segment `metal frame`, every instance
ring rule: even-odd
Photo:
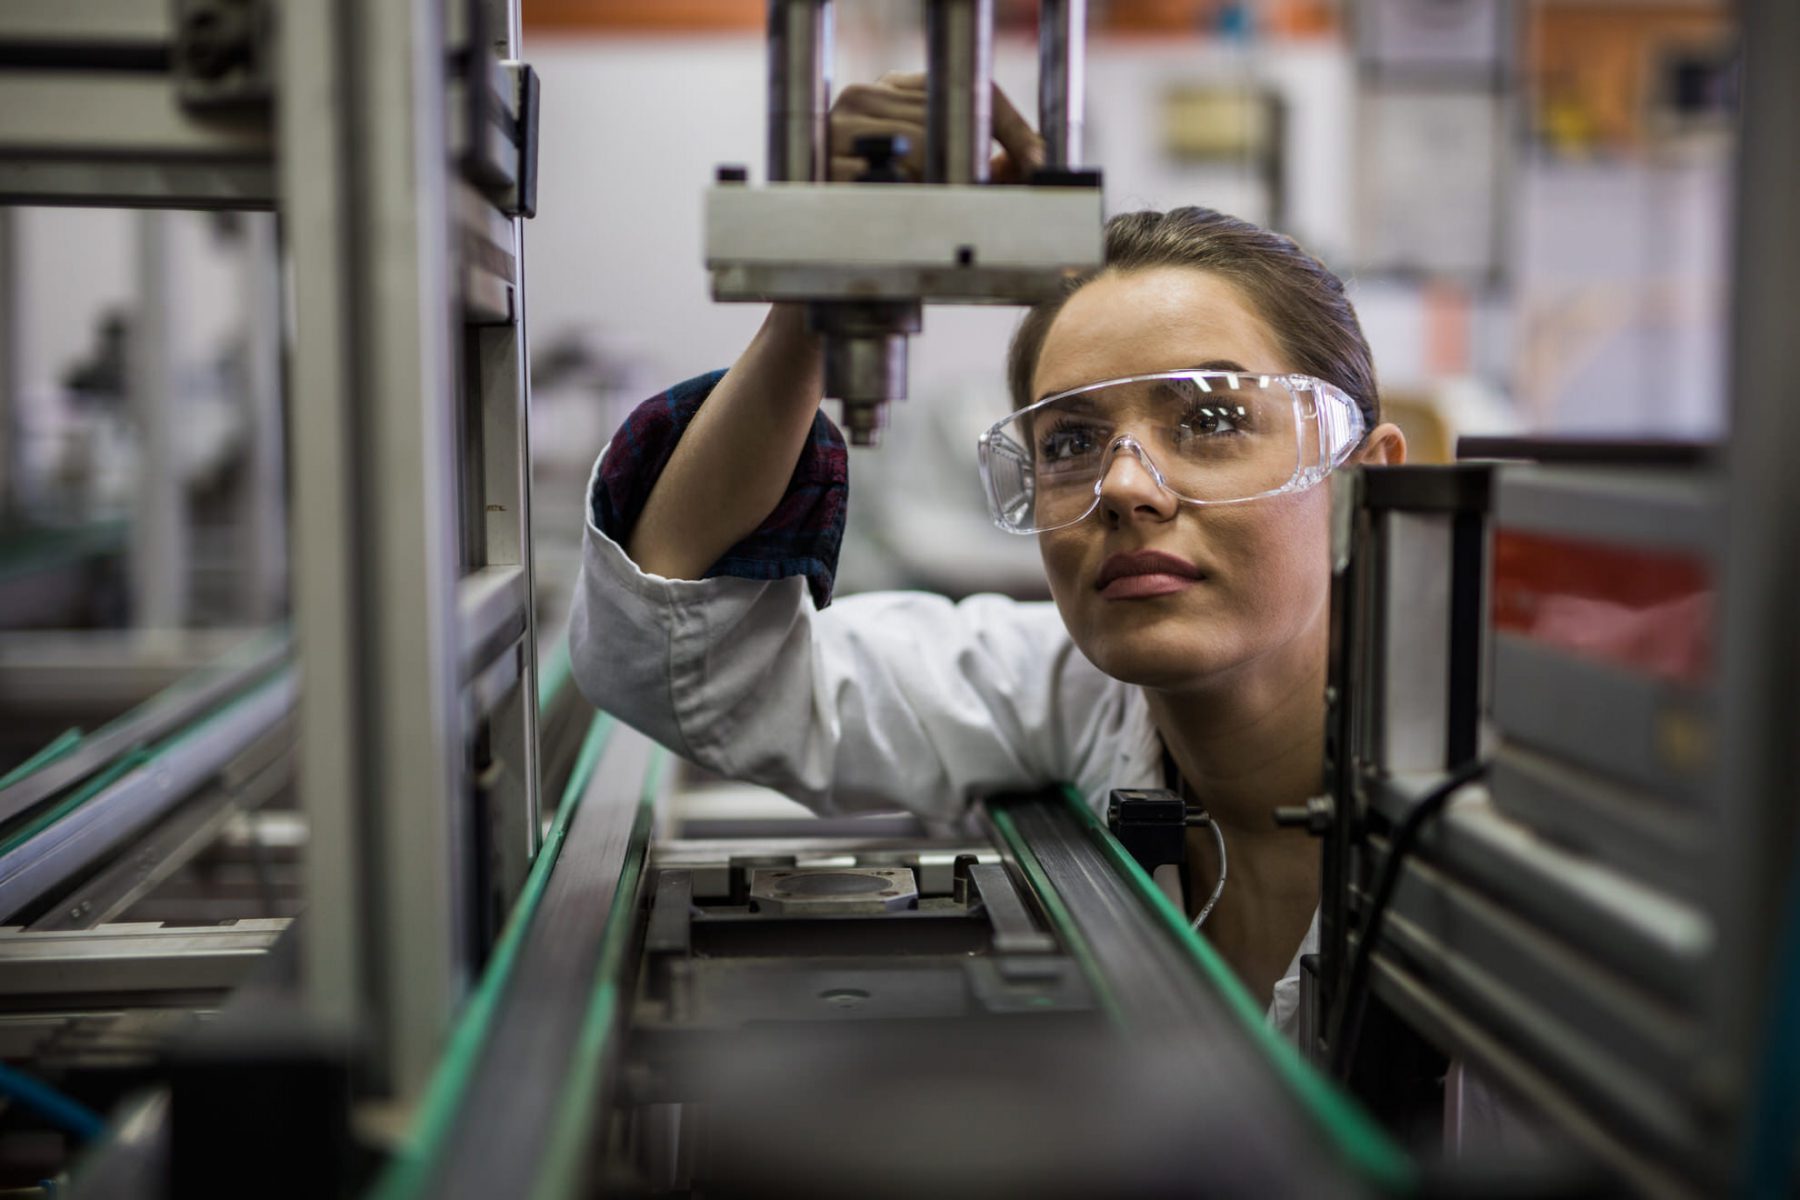
[[[1780,934],[1781,905],[1772,899],[1800,886],[1793,790],[1800,773],[1800,741],[1794,737],[1794,702],[1800,691],[1800,635],[1793,618],[1800,609],[1800,477],[1788,454],[1800,441],[1800,411],[1793,402],[1793,382],[1800,373],[1800,347],[1781,311],[1800,272],[1800,231],[1792,216],[1800,206],[1800,161],[1790,152],[1800,131],[1800,82],[1787,67],[1800,52],[1800,8],[1774,0],[1749,0],[1740,6],[1744,88],[1738,154],[1731,348],[1733,398],[1724,488],[1728,515],[1721,610],[1723,687],[1718,731],[1716,806],[1721,815],[1720,858],[1709,872],[1720,934],[1718,969],[1707,974],[1709,1038],[1724,1054],[1716,1068],[1747,1090],[1762,1085],[1757,1050],[1766,1036],[1793,1015],[1766,1011],[1770,990],[1769,958]],[[1745,1181],[1772,1191],[1795,1183],[1790,1153],[1789,1178]]]
[[[1800,479],[1787,460],[1800,428],[1790,397],[1800,352],[1782,315],[1800,254],[1792,213],[1800,201],[1800,164],[1787,152],[1800,125],[1800,83],[1781,67],[1800,51],[1800,10],[1777,2],[1741,6],[1746,86],[1738,160],[1732,422],[1724,459],[1658,451],[1656,473],[1628,447],[1578,451],[1583,465],[1497,467],[1496,521],[1506,527],[1589,528],[1596,539],[1714,554],[1720,596],[1713,622],[1723,646],[1709,683],[1690,698],[1716,707],[1704,762],[1656,763],[1594,720],[1572,737],[1542,712],[1572,686],[1613,717],[1625,708],[1622,686],[1602,670],[1536,650],[1559,673],[1501,703],[1500,683],[1522,679],[1528,644],[1496,636],[1491,663],[1496,724],[1564,773],[1549,786],[1577,789],[1594,829],[1636,814],[1653,792],[1676,792],[1692,803],[1664,847],[1639,830],[1636,844],[1598,854],[1566,850],[1475,794],[1444,812],[1420,837],[1418,858],[1404,867],[1373,963],[1372,992],[1419,1033],[1468,1061],[1636,1188],[1663,1195],[1788,1189],[1793,1183],[1792,1131],[1763,1127],[1765,1074],[1792,1068],[1769,1048],[1792,1019],[1772,995],[1772,957],[1793,935],[1779,901],[1800,886],[1792,789],[1800,764],[1791,722],[1800,669]],[[1369,901],[1366,883],[1387,854],[1387,834],[1416,804],[1431,780],[1389,772],[1378,740],[1385,597],[1379,573],[1384,542],[1371,521],[1372,498],[1346,498],[1359,556],[1335,584],[1333,751],[1338,810],[1326,854],[1326,981],[1352,944],[1342,914]],[[1617,718],[1623,731],[1676,725],[1684,697],[1641,696],[1654,686],[1631,675],[1635,710]],[[1506,801],[1521,785],[1505,744],[1491,785]],[[1472,694],[1466,663],[1452,689]],[[1654,488],[1661,508],[1634,498]]]
[[[184,104],[172,52],[177,36],[175,4],[145,4],[124,0],[86,0],[79,4],[60,4],[53,0],[13,0],[0,17],[0,131],[0,197],[13,204],[210,209],[269,209],[275,202],[274,161],[267,120],[241,111],[200,109]]]
[[[280,210],[279,245],[252,248],[292,271],[288,425],[293,467],[291,516],[294,612],[306,685],[299,700],[301,801],[312,822],[305,976],[311,1011],[324,1025],[367,1034],[376,1093],[404,1098],[418,1087],[538,845],[538,746],[521,218],[534,206],[536,76],[520,63],[517,0],[292,3],[263,0],[256,13],[264,77],[214,76],[195,66],[184,4],[18,0],[0,16],[0,203]],[[274,273],[252,271],[258,469],[270,467],[280,320]],[[148,523],[136,551],[146,614],[173,622],[168,522]],[[144,281],[159,287],[167,268],[155,237],[145,239]],[[272,571],[261,557],[246,583],[266,603]],[[174,487],[166,472],[151,472],[146,486]],[[162,383],[143,402],[167,404]]]
[[[113,1006],[121,1003],[171,1005],[190,999],[209,1005],[243,981],[291,924],[287,919],[250,919],[223,926],[179,927],[126,923],[73,932],[0,932],[0,969],[6,974],[5,1007],[11,1011],[43,1012]]]
[[[296,611],[308,672],[302,711],[302,795],[316,825],[308,867],[308,992],[319,1017],[372,1033],[380,1091],[406,1097],[422,1084],[502,909],[522,880],[537,838],[536,700],[525,417],[527,394],[518,225],[447,172],[445,48],[460,32],[440,24],[436,6],[418,1],[381,7],[347,2],[287,10],[282,42],[281,151],[288,191],[282,202],[298,310],[294,362]],[[497,270],[503,286],[472,296],[458,265]],[[514,619],[470,620],[497,596],[508,597]],[[469,46],[470,76],[485,80],[493,46]],[[458,430],[478,433],[458,476]],[[509,12],[502,49],[513,49],[517,15]],[[461,294],[473,301],[465,316],[444,298]],[[475,703],[465,704],[463,689],[479,680]],[[518,576],[492,587],[496,568]]]

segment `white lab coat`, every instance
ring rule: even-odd
[[[590,502],[569,634],[574,678],[588,700],[687,759],[722,775],[777,789],[821,813],[904,809],[926,817],[954,817],[974,786],[1025,788],[1068,781],[1100,812],[1112,788],[1162,786],[1160,740],[1140,689],[1105,676],[1077,651],[1053,605],[984,594],[959,602],[922,592],[871,593],[840,598],[822,612],[813,605],[805,578],[672,580],[643,573],[593,521]],[[1291,1037],[1296,1027],[1299,957],[1317,947],[1317,917],[1273,995],[1269,1020]]]

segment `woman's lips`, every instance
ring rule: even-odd
[[[1100,589],[1100,596],[1109,599],[1130,599],[1154,597],[1175,593],[1196,585],[1199,579],[1166,573],[1153,573],[1122,576],[1115,579]]]
[[[1183,590],[1201,581],[1205,576],[1196,565],[1175,555],[1157,551],[1146,550],[1112,555],[1103,563],[1095,586],[1103,597],[1110,599],[1131,599],[1165,595]]]

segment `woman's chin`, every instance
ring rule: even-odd
[[[1191,629],[1171,632],[1169,636],[1157,637],[1140,630],[1125,636],[1101,636],[1088,641],[1078,639],[1078,645],[1093,664],[1108,676],[1126,683],[1157,690],[1184,690],[1196,687],[1238,665],[1243,657],[1214,637],[1196,638]]]

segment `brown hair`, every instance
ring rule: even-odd
[[[1015,409],[1033,403],[1032,380],[1046,335],[1068,297],[1100,274],[1175,265],[1215,272],[1237,286],[1270,328],[1293,368],[1335,384],[1357,402],[1370,429],[1380,422],[1380,404],[1371,352],[1340,278],[1290,238],[1207,208],[1185,207],[1166,212],[1144,211],[1116,215],[1105,224],[1103,267],[1069,281],[1061,294],[1030,309],[1013,337],[1008,360],[1008,379]]]

